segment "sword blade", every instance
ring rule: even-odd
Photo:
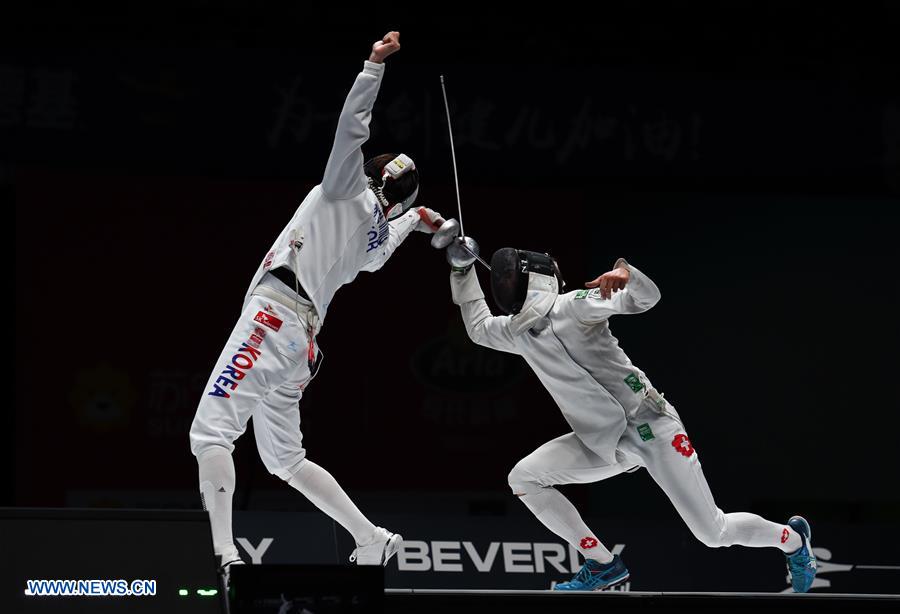
[[[481,257],[468,247],[463,238],[458,239],[458,244],[467,252],[471,255],[479,262],[489,271],[492,270],[489,264],[481,258]]]
[[[455,150],[449,108],[444,80],[444,76],[440,74],[440,79],[443,97],[446,113],[449,136],[453,166],[456,194],[458,206],[458,211],[461,236],[465,236],[463,224],[463,219],[461,211],[461,206]]]

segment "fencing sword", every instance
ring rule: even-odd
[[[461,248],[473,257],[490,271],[492,267],[476,253],[477,245],[474,240],[464,234],[457,166],[449,106],[446,91],[444,76],[440,74],[440,80],[447,121],[453,169],[459,220],[458,226],[459,233],[455,232],[455,224],[452,224],[453,220],[448,220],[441,228],[442,232],[440,237],[436,235],[432,241],[432,245],[436,247],[443,243],[442,247],[448,247],[452,243]],[[448,226],[445,230],[444,226]]]

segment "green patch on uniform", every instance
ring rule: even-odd
[[[644,385],[635,374],[631,373],[624,380],[627,385],[636,393],[640,391],[644,388]]]
[[[583,299],[588,298],[593,299],[604,300],[600,289],[598,288],[588,290],[584,289],[576,291],[574,298],[577,299]]]
[[[638,426],[637,429],[642,441],[648,441],[654,439],[655,437],[649,425],[645,423]]]

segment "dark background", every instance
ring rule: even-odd
[[[745,2],[715,4],[639,2],[501,10],[466,4],[392,11],[373,4],[324,8],[307,3],[186,2],[177,10],[142,1],[113,13],[53,5],[3,19],[0,61],[0,186],[15,206],[15,381],[5,448],[15,487],[2,493],[4,504],[38,506],[200,507],[187,432],[203,386],[240,310],[247,283],[275,237],[322,173],[342,100],[374,41],[390,29],[400,30],[403,49],[389,60],[365,154],[401,150],[415,158],[423,179],[419,202],[456,217],[451,164],[438,75],[447,76],[467,229],[487,255],[504,246],[550,251],[573,289],[625,257],[657,281],[664,298],[650,313],[611,322],[625,350],[682,413],[720,507],[785,518],[794,513],[847,524],[900,520],[897,483],[898,337],[897,244],[900,225],[900,104],[896,58],[900,11],[897,4]],[[469,342],[450,299],[444,258],[417,232],[376,275],[363,274],[339,293],[320,338],[325,365],[300,404],[308,456],[327,467],[371,515],[417,511],[499,515],[525,512],[509,494],[505,475],[521,456],[568,429],[549,396],[520,359],[478,349]],[[597,485],[567,489],[591,515],[677,523],[664,497],[642,472]],[[250,434],[238,441],[238,509],[307,509],[302,497],[265,472]]]

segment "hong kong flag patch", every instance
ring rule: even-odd
[[[279,331],[283,323],[282,320],[271,314],[263,311],[259,311],[254,318],[255,321],[275,331]]]
[[[684,456],[689,457],[694,454],[695,451],[691,443],[686,434],[677,434],[674,438],[671,445],[675,448],[675,450]]]

